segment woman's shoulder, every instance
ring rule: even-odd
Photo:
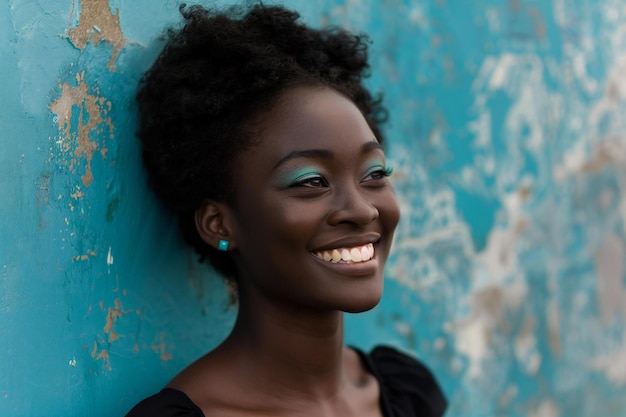
[[[170,388],[165,388],[158,393],[143,400],[130,410],[126,417],[205,417],[202,412],[189,398],[186,394],[178,390]]]
[[[389,346],[378,346],[368,354],[362,354],[367,365],[379,381],[381,392],[382,401],[386,407],[392,410],[394,416],[412,416],[416,415],[438,417],[443,415],[447,407],[447,400],[435,377],[425,364],[413,357]]]

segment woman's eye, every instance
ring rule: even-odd
[[[372,169],[364,178],[363,181],[365,182],[373,180],[381,180],[391,175],[393,170],[390,168],[379,167],[379,168]]]
[[[386,177],[385,172],[384,170],[377,170],[375,171],[370,173],[367,178],[373,179],[376,180],[381,179]]]
[[[291,187],[300,187],[317,188],[326,187],[330,184],[322,177],[320,176],[310,177],[301,179],[291,185]]]

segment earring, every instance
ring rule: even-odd
[[[218,250],[223,251],[227,251],[229,246],[229,241],[227,240],[220,240],[218,246]]]

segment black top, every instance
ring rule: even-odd
[[[374,349],[369,355],[355,348],[355,350],[370,373],[378,380],[380,388],[380,403],[383,415],[387,417],[438,417],[442,416],[447,406],[447,402],[432,373],[420,362],[392,348],[381,346]],[[183,392],[169,388],[164,388],[161,392],[146,399],[138,404],[128,413],[126,417],[207,417],[202,412]]]

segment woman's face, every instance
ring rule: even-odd
[[[238,160],[235,169],[236,197],[233,210],[236,249],[233,253],[244,293],[253,291],[270,301],[292,307],[355,312],[368,310],[376,305],[381,297],[383,284],[383,267],[388,256],[394,231],[399,219],[399,209],[394,192],[387,178],[389,174],[383,151],[360,111],[349,99],[329,88],[298,87],[284,94],[279,105],[265,114],[260,124],[258,144],[243,153]]]

